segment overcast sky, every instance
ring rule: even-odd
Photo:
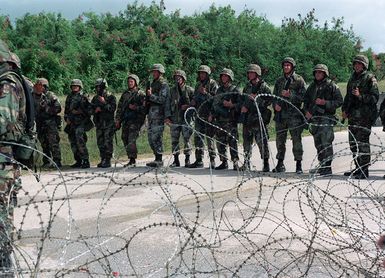
[[[385,0],[316,0],[312,1],[308,0],[269,0],[265,1],[255,0],[218,0],[214,1],[206,0],[194,0],[190,1],[176,0],[164,0],[166,8],[166,14],[179,8],[183,14],[191,14],[204,11],[213,3],[218,6],[231,5],[233,9],[239,12],[246,8],[255,10],[258,15],[266,16],[267,19],[278,26],[284,17],[293,17],[297,18],[298,13],[304,15],[314,7],[316,11],[316,16],[321,22],[330,21],[334,17],[344,17],[345,21],[345,27],[352,25],[355,34],[361,37],[365,48],[371,47],[376,53],[385,52]],[[92,11],[98,13],[103,13],[110,12],[115,15],[120,11],[125,9],[128,3],[132,3],[135,1],[121,0],[0,0],[0,15],[10,15],[12,22],[15,18],[23,16],[26,13],[38,13],[42,11],[60,13],[67,18],[72,19],[76,17],[83,12]],[[152,0],[139,0],[138,3],[150,4]],[[155,1],[159,3],[160,0]]]

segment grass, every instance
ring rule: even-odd
[[[146,127],[143,127],[137,142],[138,152],[140,158],[148,157],[152,157],[152,151],[148,143],[147,136]],[[74,161],[67,134],[62,131],[60,133],[61,140],[62,162],[65,165],[73,164]],[[95,129],[93,129],[87,133],[88,139],[87,145],[92,163],[96,163],[100,160],[99,151],[96,142],[96,138]],[[115,158],[123,161],[127,160],[126,153],[123,146],[123,142],[121,140],[121,130],[119,130],[116,135],[116,141],[114,138],[114,150]],[[163,144],[165,153],[171,153],[171,146],[170,127],[165,127]],[[271,141],[275,139],[275,126],[272,122],[268,128]],[[346,93],[346,83],[339,83],[340,90],[344,96]],[[379,81],[379,88],[380,92],[385,92],[385,81]],[[64,110],[65,96],[60,96],[59,98]],[[341,109],[337,109],[337,117],[341,120]],[[335,130],[339,131],[345,128],[344,127],[336,127]],[[306,129],[303,134],[305,136],[310,135]],[[121,95],[116,95],[118,100]],[[240,136],[240,141],[242,141],[242,136]],[[240,130],[240,135],[241,133],[241,127]]]

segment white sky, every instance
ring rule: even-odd
[[[230,5],[238,12],[242,11],[245,7],[255,10],[258,15],[262,15],[278,27],[284,17],[292,17],[297,18],[297,13],[304,15],[314,7],[316,11],[316,18],[318,18],[321,24],[325,21],[330,21],[334,17],[344,17],[346,28],[353,24],[353,29],[356,35],[362,38],[364,47],[366,48],[371,47],[376,53],[385,52],[385,0],[316,0],[269,0],[265,1],[257,0],[195,0],[191,1],[175,0],[164,0],[166,8],[166,12],[170,12],[180,8],[182,14],[191,14],[204,11],[213,3],[217,6]],[[121,0],[0,0],[0,15],[10,15],[12,22],[15,18],[23,16],[26,13],[38,13],[42,11],[49,12],[59,12],[67,18],[72,19],[76,17],[83,12],[92,11],[98,13],[103,13],[110,12],[113,14],[125,9],[128,3],[133,3],[133,1]],[[138,3],[150,4],[152,0],[139,0]],[[160,0],[155,0],[158,4]]]

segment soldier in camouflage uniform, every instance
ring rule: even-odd
[[[92,106],[94,115],[93,120],[96,128],[96,132],[97,144],[100,152],[101,162],[96,167],[107,168],[111,167],[111,160],[113,152],[113,139],[115,131],[115,123],[114,116],[116,108],[116,97],[107,91],[108,85],[107,81],[102,78],[98,78],[95,83],[95,88],[96,94],[91,101]]]
[[[170,99],[167,103],[168,106],[166,112],[166,123],[171,125],[171,131],[172,151],[174,156],[174,160],[170,167],[180,167],[179,154],[180,150],[179,143],[180,136],[182,135],[184,143],[184,147],[183,151],[185,155],[185,167],[190,166],[190,157],[191,151],[190,138],[192,134],[192,128],[186,123],[186,119],[190,124],[190,115],[184,114],[189,107],[189,104],[192,99],[194,93],[194,89],[186,84],[187,77],[185,72],[182,70],[176,70],[174,74],[175,85],[170,89]]]
[[[302,162],[303,150],[301,134],[305,126],[305,123],[301,109],[305,92],[306,91],[305,87],[306,85],[304,79],[299,75],[295,73],[296,62],[293,58],[287,57],[282,62],[283,76],[277,79],[274,88],[274,95],[285,100],[279,100],[275,99],[273,102],[273,106],[275,113],[274,120],[276,124],[276,137],[277,155],[278,163],[272,172],[285,172],[285,167],[283,162],[285,157],[286,147],[287,133],[289,130],[293,145],[293,153],[296,164],[296,174],[302,174]]]
[[[19,142],[23,134],[31,134],[34,124],[34,113],[33,100],[29,90],[20,72],[20,61],[16,55],[10,51],[3,41],[0,40],[0,271],[3,277],[14,277],[13,266],[11,256],[13,249],[13,208],[16,201],[16,195],[21,186],[20,172],[20,168],[15,160],[19,160],[18,153],[20,148],[13,145],[7,144],[7,142]]]
[[[242,171],[250,169],[250,160],[252,153],[253,138],[254,138],[258,146],[263,164],[262,172],[269,172],[269,165],[268,130],[267,125],[269,124],[271,117],[271,112],[268,107],[272,101],[272,97],[261,96],[257,98],[258,95],[263,94],[271,94],[271,90],[264,80],[260,79],[262,74],[260,66],[255,64],[250,64],[248,67],[247,76],[249,81],[246,85],[243,91],[243,95],[241,101],[241,112],[240,121],[243,125],[243,144],[245,159],[244,165],[241,168]]]
[[[47,156],[43,156],[43,167],[62,167],[61,162],[60,139],[59,130],[61,127],[61,118],[59,114],[62,109],[59,100],[54,93],[48,90],[49,84],[47,79],[43,78],[38,78],[34,86],[33,95],[35,106],[35,117],[37,133],[43,152]],[[51,165],[49,158],[52,158],[55,165]]]
[[[155,160],[146,164],[147,166],[152,167],[158,167],[163,166],[162,156],[163,150],[163,136],[165,116],[166,106],[169,99],[169,87],[166,80],[163,76],[165,72],[164,66],[160,64],[154,64],[152,68],[153,81],[147,86],[146,91],[146,104],[148,111],[148,124],[149,122],[148,138],[150,146],[155,156]]]
[[[195,88],[193,97],[189,106],[197,108],[197,113],[195,121],[195,130],[196,132],[194,137],[195,153],[196,161],[188,166],[188,168],[200,168],[204,167],[203,161],[204,147],[204,138],[206,137],[210,161],[210,167],[215,169],[215,157],[216,157],[214,140],[213,140],[216,131],[215,127],[207,123],[210,112],[212,108],[212,99],[215,95],[218,88],[218,85],[216,81],[210,78],[211,70],[207,65],[201,65],[198,70],[198,80]]]
[[[121,136],[129,161],[126,166],[136,166],[136,160],[138,152],[136,142],[137,139],[142,126],[144,123],[146,115],[145,98],[146,96],[144,92],[138,88],[139,82],[139,77],[134,74],[129,74],[127,80],[128,86],[128,90],[123,93],[119,101],[116,116],[116,128],[119,129],[122,125],[122,132]]]
[[[78,79],[72,79],[70,87],[72,92],[66,97],[64,119],[67,124],[65,131],[68,135],[75,161],[77,161],[70,167],[75,168],[79,167],[82,168],[90,168],[89,155],[86,144],[87,140],[87,136],[86,132],[93,128],[93,123],[90,118],[93,112],[92,107],[87,97],[82,91],[83,85],[82,81]]]
[[[370,164],[370,146],[369,139],[372,127],[377,118],[377,102],[379,98],[379,92],[376,77],[368,71],[369,61],[367,57],[363,55],[357,55],[353,60],[353,73],[347,85],[347,92],[345,96],[342,108],[342,115],[344,119],[348,118],[349,140],[350,148],[352,152],[356,168],[352,171],[345,172],[344,175],[347,176],[353,175],[356,179],[366,179],[369,175],[368,168]]]
[[[333,128],[336,123],[336,109],[342,105],[343,99],[339,88],[333,81],[329,79],[329,72],[327,66],[323,64],[318,64],[313,68],[314,81],[309,86],[305,94],[304,103],[305,116],[310,124],[309,130],[313,136],[315,145],[317,152],[320,167],[315,169],[310,170],[310,173],[317,174],[323,176],[332,174],[332,170],[331,165],[333,157],[333,148],[332,144],[334,139],[334,132]]]
[[[231,159],[233,163],[233,170],[239,170],[238,160],[239,162],[238,149],[238,119],[240,111],[240,91],[236,86],[231,84],[234,80],[234,75],[231,69],[224,68],[220,74],[220,87],[218,88],[217,93],[213,100],[212,113],[209,118],[209,122],[214,122],[217,127],[216,135],[218,152],[220,156],[221,164],[214,169],[217,170],[228,169],[227,155],[226,146],[229,145]]]

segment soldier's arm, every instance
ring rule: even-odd
[[[66,121],[69,120],[70,114],[70,95],[68,95],[65,102],[64,120]]]
[[[164,104],[164,110],[165,118],[171,118],[172,114],[171,109],[171,93],[169,93],[169,95],[168,93],[165,101]]]
[[[334,113],[336,109],[342,106],[343,102],[342,94],[341,93],[339,87],[335,84],[334,83],[332,88],[333,90],[333,99],[331,100],[326,100],[325,109],[328,112]]]
[[[306,85],[303,79],[301,78],[296,82],[299,82],[298,89],[292,92],[290,98],[291,101],[294,105],[299,106],[303,103],[306,90]]]
[[[116,120],[120,122],[121,122],[122,118],[122,116],[124,109],[124,105],[125,93],[123,93],[120,98],[118,104],[117,110],[116,113]]]
[[[214,80],[213,80],[210,82],[209,91],[208,93],[212,96],[216,95],[217,91],[219,87],[216,81]]]
[[[59,114],[62,110],[62,109],[59,99],[54,95],[52,100],[52,104],[50,109],[50,113],[54,115],[55,115]]]
[[[103,107],[103,110],[109,112],[114,113],[116,109],[116,97],[113,95],[109,95],[106,101],[106,102]]]
[[[376,78],[373,76],[368,80],[369,84],[369,89],[368,93],[365,93],[361,94],[361,99],[364,104],[375,105],[377,104],[379,98],[379,94],[378,85]]]
[[[273,91],[273,95],[276,96],[280,96],[281,91],[280,93],[281,88],[279,80],[279,78],[275,83]],[[275,104],[279,104],[279,99],[275,97],[273,97],[272,103],[273,107]]]
[[[272,104],[273,100],[273,98],[268,96],[261,96],[261,102],[262,106],[266,108]],[[270,95],[272,94],[271,90],[267,84],[265,82],[262,86],[261,91],[261,93],[266,95]]]
[[[311,103],[311,94],[313,87],[311,83],[307,89],[304,96],[304,111],[307,112],[312,113],[311,111],[311,107],[315,104],[313,103]]]
[[[138,97],[138,100],[136,104],[137,106],[137,112],[141,114],[146,114],[145,96],[145,94],[144,93],[140,93]]]
[[[169,86],[166,84],[162,84],[162,86],[160,90],[159,95],[151,94],[149,98],[150,101],[157,104],[162,105],[163,105],[166,103],[169,93]]]

